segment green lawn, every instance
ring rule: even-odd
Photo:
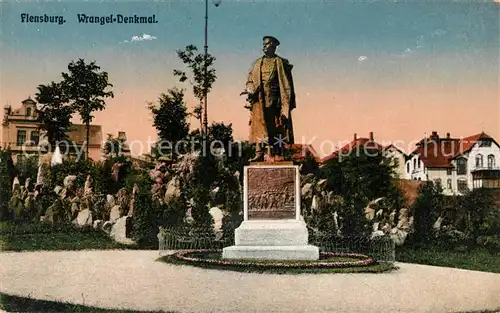
[[[496,255],[489,252],[487,250],[478,248],[467,252],[443,251],[443,250],[431,247],[421,248],[412,248],[404,247],[397,250],[396,261],[412,263],[448,267],[472,270],[489,272],[500,273],[500,255]]]
[[[104,232],[91,229],[80,230],[70,225],[54,225],[42,223],[24,223],[0,222],[0,251],[26,251],[49,250],[75,250],[98,249],[113,249],[134,248],[129,246],[123,245],[115,242],[107,236]]]
[[[142,311],[119,309],[106,309],[81,305],[77,305],[68,303],[51,301],[38,300],[29,298],[14,296],[2,293],[0,293],[0,308],[8,312],[77,312],[81,313],[85,312],[98,313],[169,313],[167,312],[174,313],[173,311]]]

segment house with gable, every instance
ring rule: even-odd
[[[440,137],[435,130],[430,136],[425,138],[418,143],[416,148],[408,157],[406,164],[406,179],[426,181],[431,180],[441,185],[443,189],[443,193],[449,195],[461,195],[472,189],[484,187],[487,188],[496,188],[500,189],[500,168],[498,163],[500,159],[500,147],[495,140],[484,132],[463,138],[451,138],[449,133],[444,137]]]
[[[339,149],[328,155],[324,157],[319,161],[323,164],[333,159],[340,158],[343,156],[351,155],[351,154],[363,151],[367,151],[367,152],[375,150],[382,151],[383,146],[378,143],[374,141],[374,137],[373,132],[369,132],[369,138],[363,137],[358,137],[356,133],[355,133],[352,141]]]
[[[322,164],[323,164],[333,159],[344,156],[349,155],[358,151],[364,151],[369,152],[374,150],[381,151],[385,157],[390,158],[393,166],[395,166],[395,170],[394,177],[400,179],[406,179],[406,174],[405,167],[407,155],[401,150],[392,144],[384,147],[384,146],[374,140],[374,133],[370,132],[368,137],[358,137],[356,133],[355,133],[351,142],[320,160]]]
[[[391,163],[395,168],[395,177],[401,179],[405,179],[406,177],[406,161],[408,156],[403,151],[393,144],[391,144],[383,148],[383,152],[385,156],[390,158],[391,159]]]
[[[39,144],[43,143],[46,139],[40,131],[40,123],[38,122],[37,107],[37,103],[30,97],[22,101],[20,107],[13,108],[8,104],[4,106],[4,114],[2,122],[1,134],[2,139],[1,146],[4,149],[9,149],[12,153],[13,161],[16,163],[26,157],[40,154],[40,149]],[[80,151],[83,149],[86,139],[86,127],[82,124],[73,124],[67,133],[69,141],[67,145],[62,146],[68,148],[68,157],[73,158],[76,150]],[[97,161],[101,159],[102,125],[90,125],[89,157],[93,160]]]

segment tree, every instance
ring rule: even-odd
[[[159,103],[158,106],[152,103],[149,104],[149,109],[153,116],[153,126],[156,128],[158,136],[164,149],[160,146],[160,153],[163,154],[169,149],[174,159],[177,153],[176,148],[177,144],[189,134],[189,125],[187,121],[187,117],[188,115],[186,105],[184,101],[184,95],[183,91],[175,88],[172,89],[168,90],[168,94],[162,93],[158,99]]]
[[[108,72],[100,71],[100,67],[94,62],[87,64],[82,58],[75,62],[71,62],[68,66],[69,73],[62,73],[63,79],[63,87],[73,109],[78,112],[82,121],[86,126],[86,146],[85,159],[88,159],[90,124],[94,117],[92,113],[95,111],[102,111],[105,107],[105,98],[114,97],[113,91],[105,91],[109,87],[114,86],[108,82]]]
[[[13,180],[16,175],[16,171],[11,156],[11,151],[0,148],[0,220],[5,220],[11,218],[10,213],[8,207],[8,203],[11,197],[12,185]]]
[[[464,217],[464,231],[466,236],[475,242],[479,236],[488,236],[500,234],[500,208],[496,206],[492,190],[484,188],[478,188],[467,193],[459,199],[457,209]]]
[[[193,45],[187,45],[184,50],[177,50],[177,54],[187,68],[189,68],[191,72],[191,80],[186,73],[187,72],[176,69],[174,71],[174,76],[179,77],[179,81],[182,82],[189,81],[193,91],[194,96],[199,100],[200,105],[193,110],[193,115],[200,120],[200,124],[202,124],[202,110],[201,103],[203,102],[205,95],[209,93],[216,78],[216,71],[213,65],[216,58],[209,54],[199,53],[197,47]]]
[[[63,88],[62,83],[51,82],[49,85],[40,85],[37,87],[38,91],[35,96],[35,98],[39,105],[37,109],[38,122],[40,123],[39,128],[46,131],[47,140],[51,147],[55,150],[55,143],[67,139],[66,133],[72,124],[71,120],[74,109],[68,104],[68,100]]]
[[[227,153],[229,145],[233,142],[233,133],[232,124],[225,125],[224,123],[212,123],[209,128],[209,135],[208,137],[210,142],[219,141],[217,142],[221,143]],[[220,144],[214,146],[214,148],[220,147]]]
[[[201,103],[196,106],[195,107],[189,115],[195,117],[195,119],[199,121],[200,125],[200,129],[204,128],[203,127],[203,123],[202,116],[203,118],[202,112],[203,114],[203,108]]]
[[[393,187],[393,173],[395,168],[393,164],[387,162],[385,156],[380,152],[372,152],[368,153],[363,152],[350,154],[345,156],[341,160],[337,158],[331,160],[320,169],[320,177],[327,179],[329,189],[342,196],[346,199],[354,198],[363,200],[367,205],[368,202],[380,197],[385,197]]]
[[[103,151],[106,156],[113,156],[118,157],[123,155],[123,150],[125,146],[125,140],[122,138],[116,138],[111,134],[107,134],[108,138],[107,138],[103,148]]]
[[[435,184],[430,180],[419,187],[418,196],[413,205],[412,210],[414,213],[414,229],[415,227],[413,242],[419,244],[429,244],[433,237],[433,224],[437,217],[442,211],[444,200],[442,193],[442,189],[439,184]]]

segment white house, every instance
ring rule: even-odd
[[[406,163],[406,178],[414,180],[432,180],[437,183],[440,183],[443,189],[443,193],[449,195],[456,194],[460,195],[474,188],[500,188],[500,147],[496,141],[491,137],[483,132],[479,134],[463,138],[451,138],[449,132],[445,138],[440,138],[436,132],[432,132],[431,136],[423,139],[417,144],[417,148],[410,154]]]
[[[386,157],[390,157],[391,158],[393,163],[392,164],[396,166],[395,171],[395,176],[398,178],[402,179],[406,178],[406,162],[407,156],[402,150],[398,149],[395,145],[391,144],[390,145],[383,148],[383,152]]]

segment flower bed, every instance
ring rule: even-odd
[[[340,268],[362,267],[371,265],[377,263],[372,257],[357,253],[344,253],[324,252],[320,253],[320,259],[311,261],[279,260],[253,260],[247,259],[243,260],[221,259],[221,250],[184,250],[172,254],[170,258],[181,261],[185,263],[196,265],[213,265],[217,267],[223,267],[227,266],[232,267],[246,267],[260,269],[279,269],[283,268],[290,269],[317,269]]]

